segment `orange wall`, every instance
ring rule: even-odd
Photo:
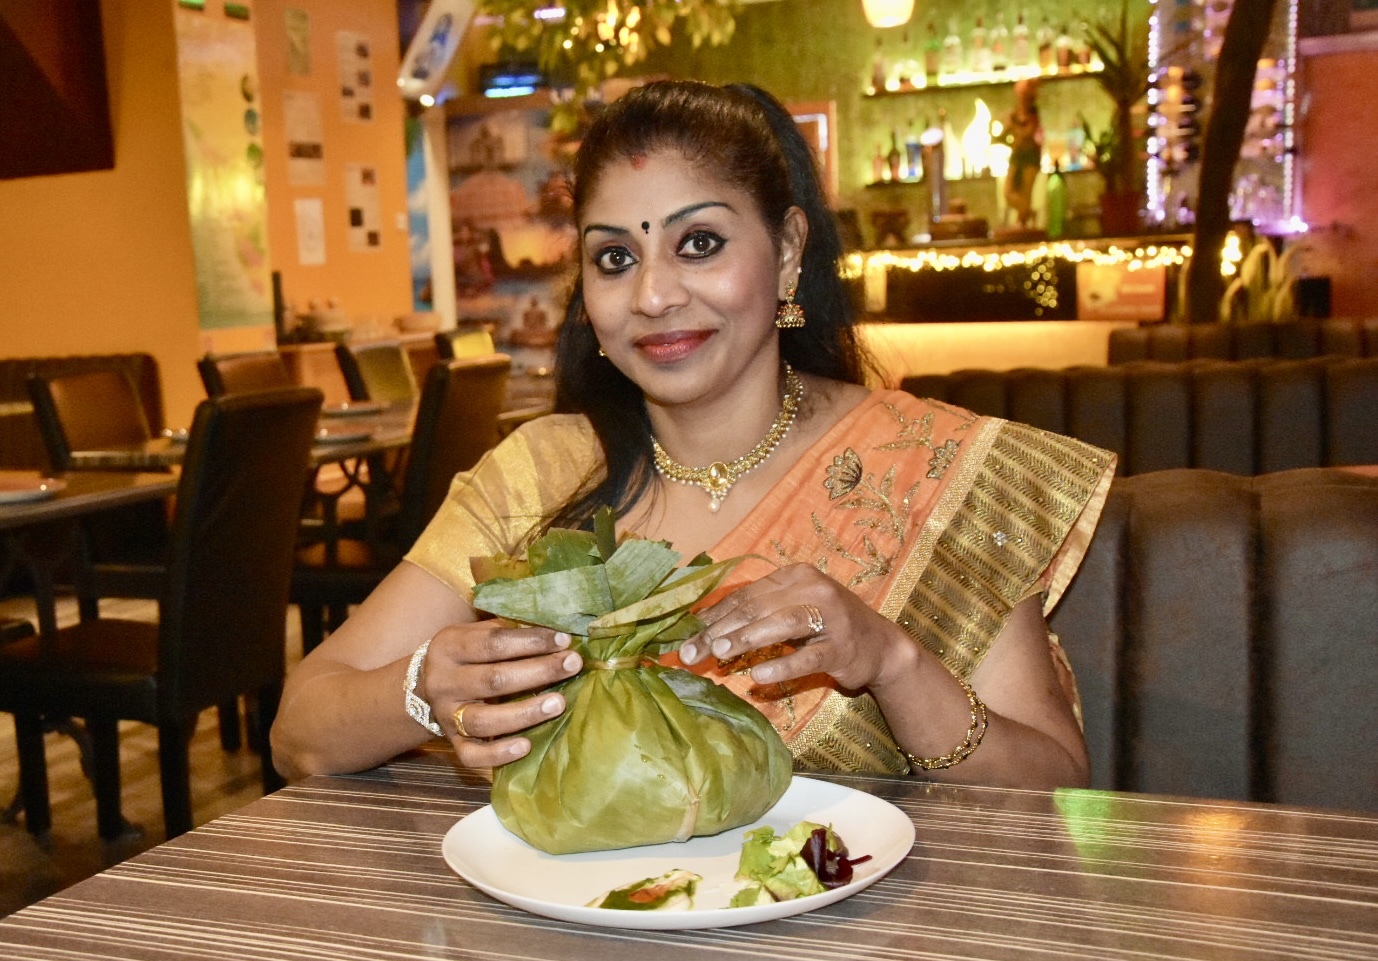
[[[1300,139],[1302,209],[1313,231],[1303,242],[1314,249],[1304,260],[1309,272],[1332,277],[1332,315],[1343,317],[1378,317],[1378,287],[1372,280],[1378,273],[1378,164],[1378,129],[1372,122],[1372,106],[1378,103],[1378,39],[1364,34],[1309,41],[1303,46],[1302,79],[1303,99],[1310,102],[1302,115]]]
[[[396,0],[256,0],[259,81],[263,96],[263,137],[269,208],[269,234],[272,265],[282,273],[284,296],[304,310],[308,301],[334,299],[357,326],[371,317],[386,325],[411,309],[410,263],[406,222],[404,107],[395,85],[400,60]],[[319,99],[326,165],[325,182],[321,187],[294,186],[288,183],[282,89],[313,91]],[[365,124],[344,122],[339,105],[336,36],[342,30],[369,36],[374,77],[373,122]],[[377,167],[380,198],[381,248],[363,252],[349,251],[344,166],[350,162]],[[293,200],[300,197],[319,197],[324,204],[326,263],[317,267],[299,265]],[[311,70],[308,76],[289,75],[284,10],[289,6],[309,13]]]
[[[194,403],[204,395],[193,366],[199,348],[196,293],[187,208],[171,4],[144,0],[102,0],[101,6],[116,167],[112,170],[0,181],[0,356],[147,351],[159,359],[169,424],[187,424]]]
[[[188,424],[195,404],[204,396],[194,365],[204,345],[198,325],[195,278],[186,196],[172,0],[101,0],[116,165],[114,170],[0,181],[0,357],[146,351],[159,359],[169,425]],[[286,82],[284,0],[259,0],[253,6],[264,108],[264,139],[272,262],[284,272],[286,295],[299,300],[332,297],[353,317],[375,314],[387,320],[411,310],[407,233],[397,225],[406,208],[402,105],[391,79],[397,74],[398,48],[395,0],[292,0],[289,5],[309,11],[312,29],[312,76],[290,80],[320,90],[328,173],[324,188],[313,192],[325,200],[327,263],[322,267],[298,268],[292,198],[314,193],[286,184],[281,85]],[[375,121],[369,125],[343,125],[335,100],[335,31],[351,30],[371,35],[376,76]],[[379,167],[382,233],[381,251],[348,254],[342,166],[347,162],[371,163]],[[262,342],[259,328],[244,328],[254,344]]]

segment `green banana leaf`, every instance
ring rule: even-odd
[[[688,671],[663,667],[650,658],[674,649],[703,626],[689,608],[716,588],[741,558],[716,562],[701,554],[683,568],[669,543],[632,537],[616,542],[610,512],[599,512],[593,533],[552,529],[527,551],[530,576],[482,581],[474,589],[474,608],[516,621],[569,631],[586,664],[582,673],[551,688],[563,691],[567,704],[564,714],[527,731],[533,748],[525,757],[496,769],[491,801],[503,825],[533,846],[554,854],[633,847],[716,833],[754,821],[779,800],[790,782],[792,755],[766,717],[728,689]],[[494,569],[519,570],[509,563]]]

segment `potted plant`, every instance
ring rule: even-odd
[[[1106,186],[1101,197],[1102,232],[1109,235],[1133,233],[1139,229],[1144,186],[1142,136],[1136,128],[1134,113],[1149,91],[1151,73],[1148,61],[1147,18],[1131,17],[1129,0],[1121,0],[1118,18],[1087,26],[1087,43],[1104,68],[1093,75],[1112,102],[1112,112],[1109,126],[1096,134],[1083,116],[1082,123],[1093,161]]]

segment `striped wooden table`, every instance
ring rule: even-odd
[[[906,959],[1326,959],[1378,957],[1378,818],[1337,812],[1077,791],[1046,793],[950,787],[874,777],[837,780],[891,800],[914,819],[918,837],[910,856],[885,879],[841,903],[793,918],[743,927],[664,933],[595,928],[542,919],[493,901],[450,872],[441,855],[441,838],[457,819],[488,801],[484,779],[454,770],[446,753],[430,751],[354,777],[314,777],[225,816],[0,921],[0,956],[19,959],[119,958],[218,959],[569,959],[658,961],[677,958]]]

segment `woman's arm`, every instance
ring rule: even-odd
[[[341,627],[290,673],[271,736],[275,765],[288,778],[360,770],[375,766],[430,739],[430,735],[404,710],[404,678],[413,653],[429,638],[431,642],[416,689],[454,745],[462,763],[475,767],[500,765],[524,754],[531,748],[526,738],[510,736],[564,710],[561,694],[479,705],[465,711],[464,722],[469,738],[457,735],[452,716],[460,705],[539,690],[579,672],[580,656],[569,650],[570,636],[539,628],[510,628],[495,620],[479,621],[466,601],[421,568],[403,561]]]
[[[710,655],[726,660],[751,650],[791,641],[784,654],[753,667],[751,677],[763,685],[819,673],[830,674],[843,690],[871,692],[903,751],[921,758],[946,756],[962,744],[971,726],[972,708],[965,691],[944,665],[896,624],[874,611],[844,586],[810,566],[797,563],[738,590],[701,614],[709,627],[680,650],[686,665]],[[957,766],[925,773],[933,779],[1032,788],[1085,785],[1090,772],[1082,733],[1057,676],[1038,599],[1032,598],[1018,604],[969,683],[987,709],[987,727],[979,748]],[[816,635],[809,625],[809,606],[816,608],[826,626]]]

